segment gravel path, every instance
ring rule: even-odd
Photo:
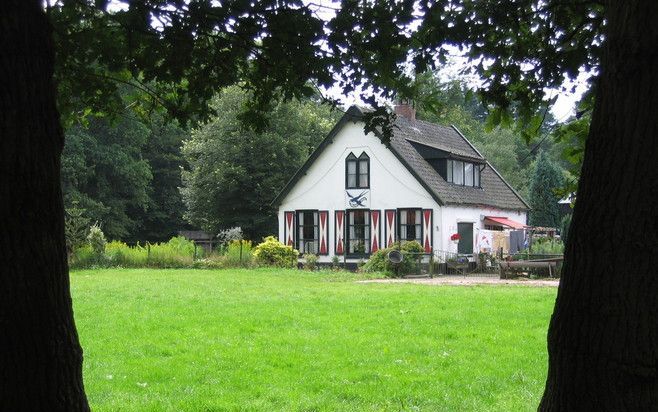
[[[558,279],[537,280],[519,279],[502,279],[490,277],[481,277],[445,276],[440,277],[413,279],[378,279],[359,281],[359,283],[408,283],[430,285],[450,285],[461,286],[484,285],[516,285],[538,287],[557,287],[559,283]]]

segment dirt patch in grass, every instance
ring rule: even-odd
[[[523,279],[501,279],[489,277],[474,277],[452,276],[439,277],[422,279],[376,279],[359,281],[359,283],[406,283],[430,285],[449,285],[462,286],[485,285],[517,285],[537,287],[557,287],[559,284],[559,279],[545,279],[541,280]]]

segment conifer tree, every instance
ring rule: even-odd
[[[530,224],[534,226],[550,227],[557,228],[560,222],[559,204],[558,206],[559,197],[556,191],[561,187],[563,178],[558,167],[546,156],[545,152],[542,151],[537,159],[535,169],[530,184],[530,204],[532,208],[530,215]]]

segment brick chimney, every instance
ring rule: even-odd
[[[411,121],[415,121],[416,117],[416,111],[414,107],[412,102],[408,100],[402,100],[397,102],[394,108],[394,112],[396,115],[404,117]]]

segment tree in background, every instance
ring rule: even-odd
[[[560,199],[557,191],[563,186],[563,178],[561,172],[555,164],[549,159],[544,151],[541,151],[536,161],[529,188],[530,195],[529,200],[531,208],[529,219],[529,223],[534,226],[560,228],[560,212],[558,203]]]
[[[65,209],[65,228],[66,246],[69,258],[75,249],[81,246],[86,242],[87,236],[90,226],[90,218],[86,216],[85,210],[79,207],[78,206],[77,202],[73,202],[72,206]]]
[[[183,213],[185,208],[180,191],[182,185],[181,172],[186,163],[181,150],[183,140],[189,137],[189,133],[180,126],[177,121],[168,120],[164,114],[158,111],[150,114],[147,121],[143,120],[149,128],[147,143],[142,150],[142,157],[149,165],[152,176],[147,192],[148,198],[147,208],[128,209],[128,216],[132,217],[137,223],[135,230],[123,239],[129,242],[134,243],[139,241],[162,242],[167,240],[174,236],[182,229],[189,229],[189,225],[183,220]]]
[[[125,115],[112,122],[103,118],[90,118],[87,124],[81,124],[71,127],[66,134],[66,141],[62,157],[62,184],[66,206],[76,202],[87,211],[88,216],[93,220],[101,223],[107,236],[112,239],[123,239],[137,228],[137,221],[129,215],[131,210],[147,210],[149,202],[148,191],[153,177],[150,166],[141,154],[149,139],[149,129],[133,116]]]
[[[183,172],[183,198],[187,209],[185,217],[190,223],[212,233],[234,226],[241,227],[246,237],[255,240],[277,232],[276,209],[269,204],[285,184],[334,125],[337,115],[327,106],[312,100],[278,104],[272,108],[269,125],[266,131],[261,133],[246,129],[237,118],[249,95],[234,86],[223,90],[219,96],[213,99],[211,106],[218,114],[207,123],[194,131],[190,139],[185,142],[183,150],[190,169]]]
[[[106,235],[111,239],[120,239],[128,242],[147,241],[156,242],[168,239],[186,224],[182,220],[183,205],[179,190],[181,183],[181,168],[184,162],[180,149],[183,139],[189,135],[174,122],[166,121],[163,115],[157,111],[149,114],[147,118],[139,116],[129,110],[125,111],[115,119],[104,117],[90,116],[67,129],[64,149],[62,155],[62,184],[65,206],[70,207],[75,203],[86,210],[87,216],[94,221],[101,222]]]

